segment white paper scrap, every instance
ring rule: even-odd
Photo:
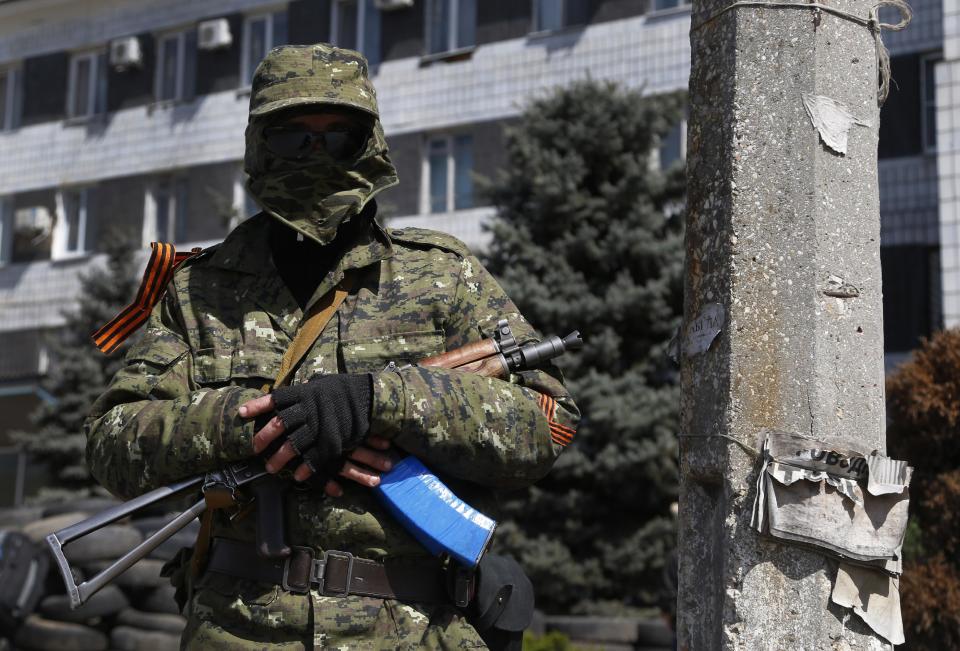
[[[898,579],[872,569],[840,563],[832,594],[832,600],[840,606],[850,608],[877,633],[895,645],[904,644],[904,635],[902,621]]]
[[[866,458],[869,469],[869,474],[867,490],[873,495],[879,495],[893,493],[902,493],[910,483],[913,470],[906,461],[893,459],[881,456],[875,452]]]
[[[814,126],[817,130],[825,145],[837,153],[845,155],[847,151],[848,133],[853,124],[870,127],[870,123],[856,118],[845,105],[828,97],[803,93],[802,100],[805,108]]]

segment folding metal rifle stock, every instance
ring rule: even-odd
[[[90,597],[203,513],[208,507],[207,496],[212,491],[223,491],[235,494],[241,488],[268,474],[260,458],[233,464],[223,469],[188,479],[159,488],[101,512],[85,520],[48,535],[46,541],[61,572],[70,600],[71,608],[77,608]],[[167,498],[199,489],[205,496],[191,507],[176,517],[94,577],[77,585],[63,549],[67,544]],[[271,500],[266,499],[258,501],[257,525],[259,538],[262,526],[269,526],[270,515],[266,515],[266,521],[260,517]],[[274,508],[272,516],[282,518],[282,511]]]
[[[202,514],[210,506],[245,504],[252,500],[241,498],[242,489],[251,492],[256,509],[256,532],[258,549],[264,557],[283,558],[291,553],[283,538],[283,516],[280,479],[266,472],[264,459],[255,457],[217,470],[156,489],[47,536],[46,540],[62,575],[72,608],[77,608],[91,596]],[[169,497],[197,489],[204,495],[201,499],[97,575],[77,585],[63,549],[69,543]],[[538,343],[518,345],[506,320],[500,320],[493,336],[418,362],[419,366],[454,369],[489,377],[507,378],[511,373],[533,368],[583,344],[579,332],[575,331],[563,338],[551,336]],[[398,367],[392,362],[387,369]]]

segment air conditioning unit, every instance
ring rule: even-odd
[[[380,10],[387,11],[412,7],[414,3],[414,0],[374,0],[375,7]]]
[[[199,23],[198,28],[198,48],[204,50],[212,50],[229,47],[232,43],[232,36],[227,18],[219,18],[217,19],[207,20]]]
[[[116,70],[125,70],[134,67],[138,67],[142,65],[142,53],[139,40],[136,36],[122,38],[113,40],[110,44],[110,63]]]

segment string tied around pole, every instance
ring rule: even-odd
[[[839,8],[817,2],[784,2],[773,0],[738,0],[691,27],[691,31],[699,30],[729,11],[740,7],[763,8],[771,8],[810,9],[831,14],[868,28],[874,38],[878,75],[878,106],[882,106],[889,93],[891,70],[889,53],[882,39],[882,30],[901,31],[912,21],[912,10],[905,0],[880,0],[870,8],[869,16],[865,18]],[[879,13],[884,6],[896,9],[901,16],[898,23],[885,23],[880,20]]]

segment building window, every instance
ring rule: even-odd
[[[58,211],[63,218],[58,220],[54,228],[53,241],[54,258],[62,258],[83,254],[90,251],[89,233],[93,230],[90,227],[89,199],[91,192],[90,188],[73,188],[60,191]]]
[[[233,217],[228,224],[228,230],[231,230],[241,223],[253,216],[261,212],[261,209],[246,188],[246,174],[242,169],[238,171],[233,184]]]
[[[878,150],[878,158],[889,158],[919,155],[924,152],[925,130],[923,111],[924,101],[924,62],[927,57],[917,53],[911,53],[906,55],[892,56],[890,60],[892,78],[897,82],[891,85],[889,96],[881,108]],[[931,88],[931,98],[935,90]],[[935,133],[935,125],[931,125]]]
[[[426,212],[439,213],[472,208],[474,203],[472,174],[473,168],[473,144],[471,134],[433,138],[427,142],[426,172],[424,176],[428,183]]]
[[[105,52],[90,52],[74,55],[71,60],[68,87],[67,114],[69,118],[88,117],[105,112],[107,91],[107,57]]]
[[[248,86],[251,84],[254,72],[259,63],[273,47],[286,44],[288,40],[287,17],[286,9],[269,13],[249,16],[245,20],[243,36],[243,49],[241,77]]]
[[[940,54],[921,58],[921,111],[923,146],[925,152],[935,152],[937,147],[936,98],[935,68],[940,59]]]
[[[685,160],[686,146],[686,120],[682,120],[672,127],[670,131],[661,138],[658,150],[658,167],[662,170],[666,170],[679,161]]]
[[[886,352],[897,352],[915,350],[924,338],[943,327],[939,299],[941,295],[939,247],[924,245],[909,245],[905,246],[881,246],[880,251],[882,279],[884,346]]]
[[[451,51],[475,45],[476,39],[476,0],[427,0],[426,5],[428,54],[433,54]]]
[[[533,6],[534,32],[553,31],[562,29],[569,26],[587,24],[589,17],[587,0],[534,0]]]
[[[13,236],[13,208],[11,199],[6,197],[0,197],[0,266],[9,263],[11,259]]]
[[[54,220],[49,208],[44,205],[32,205],[15,208],[13,215],[12,241],[10,262],[31,262],[50,258],[51,243]]]
[[[148,196],[147,208],[145,212],[143,239],[145,245],[155,241],[180,243],[186,241],[187,201],[188,187],[186,178],[182,177],[161,180],[155,184]]]
[[[331,42],[340,47],[356,50],[363,54],[371,66],[376,65],[380,59],[380,13],[375,6],[373,0],[334,0],[331,5]]]
[[[5,131],[19,128],[22,106],[22,70],[17,67],[10,67],[5,69],[0,69],[0,131]]]
[[[159,36],[157,40],[157,57],[155,87],[155,96],[158,101],[173,101],[187,99],[193,96],[195,88],[197,37],[196,29],[189,29]]]
[[[653,0],[651,7],[653,11],[660,11],[682,7],[689,6],[691,2],[688,0]]]

